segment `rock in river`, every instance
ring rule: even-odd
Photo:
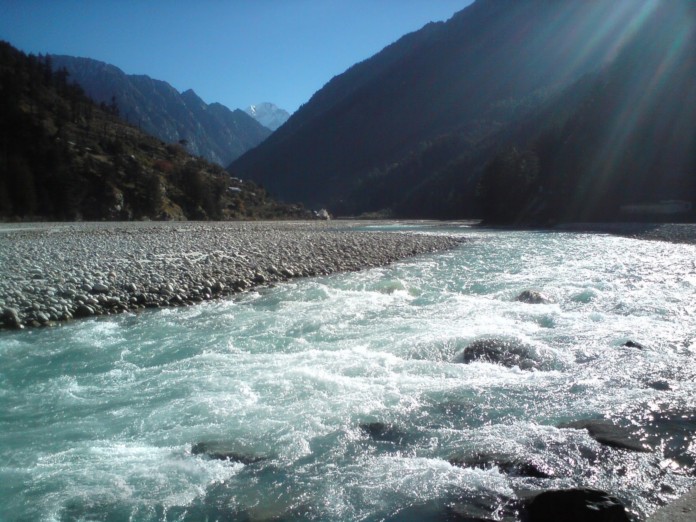
[[[560,428],[586,429],[591,438],[604,445],[615,448],[639,452],[650,452],[651,450],[647,445],[635,439],[631,431],[616,425],[611,421],[604,419],[584,419],[561,425]]]
[[[191,453],[194,455],[204,455],[212,459],[219,460],[224,460],[241,463],[247,465],[259,462],[265,460],[265,457],[245,454],[239,452],[233,449],[230,445],[223,442],[200,442],[192,446]]]
[[[602,491],[586,488],[546,491],[535,496],[527,501],[525,508],[526,521],[533,522],[629,522],[629,518],[625,509],[619,500]]]
[[[542,369],[542,361],[537,360],[537,357],[532,348],[521,344],[515,341],[498,339],[480,339],[467,346],[458,358],[458,362],[462,362],[466,364],[477,361],[498,364],[508,367],[518,366],[522,370]]]
[[[526,290],[518,295],[517,300],[518,301],[530,304],[546,304],[554,302],[550,297],[543,293],[535,290]]]

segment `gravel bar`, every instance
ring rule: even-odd
[[[447,236],[357,230],[364,222],[227,222],[222,223],[162,222],[134,222],[130,223],[55,223],[0,225],[0,327],[9,328],[49,325],[75,318],[112,314],[148,308],[189,305],[227,296],[259,286],[301,277],[317,276],[381,266],[407,257],[453,248],[462,240]]]

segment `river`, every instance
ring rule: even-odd
[[[694,484],[696,385],[696,246],[583,233],[499,231],[453,226],[406,229],[427,233],[463,235],[468,240],[455,250],[410,259],[377,269],[294,281],[201,305],[77,321],[59,327],[0,332],[0,520],[389,520],[423,519],[446,503],[471,516],[515,520],[514,500],[522,490],[591,486],[618,496],[638,521]],[[590,437],[586,430],[559,428],[565,422],[600,417],[610,419],[642,436],[650,452],[635,452],[606,447]],[[461,363],[462,350],[480,338],[502,340],[521,349],[534,368],[481,362]],[[532,305],[515,299],[523,290],[540,290],[553,302]],[[503,461],[525,462],[548,478],[509,471]],[[215,459],[215,447],[233,455],[235,461]]]

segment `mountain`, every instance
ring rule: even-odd
[[[246,109],[246,113],[252,117],[262,125],[273,131],[277,130],[282,125],[289,119],[290,115],[288,112],[269,102],[264,102],[259,104],[250,106]]]
[[[128,75],[115,66],[92,59],[58,55],[51,55],[50,59],[54,69],[65,68],[73,81],[77,82],[92,99],[98,103],[111,104],[114,98],[122,118],[144,131],[168,143],[175,143],[185,139],[187,151],[221,165],[227,165],[246,151],[256,146],[270,135],[270,131],[240,109],[232,111],[218,103],[207,104],[191,90],[180,93],[168,83],[142,75]]]
[[[193,156],[179,144],[167,144],[117,117],[118,107],[96,105],[77,84],[70,83],[66,69],[54,70],[51,58],[24,54],[5,42],[0,42],[0,219],[81,220],[177,219],[296,218],[308,217],[301,207],[280,204],[269,198],[265,190],[251,182],[232,178],[219,166]]]
[[[665,90],[679,70],[670,60],[680,60],[679,65],[694,63],[690,45],[693,39],[693,3],[688,0],[563,0],[478,0],[446,22],[428,24],[332,79],[262,144],[228,166],[229,171],[258,181],[282,199],[301,200],[310,206],[326,205],[339,213],[351,214],[384,210],[404,217],[479,217],[484,210],[479,181],[487,166],[499,155],[519,144],[530,146],[544,128],[579,144],[575,159],[583,148],[587,165],[600,165],[601,158],[587,162],[601,144],[623,145],[607,134],[595,134],[593,145],[569,131],[584,118],[596,118],[599,128],[604,114],[616,116],[616,126],[630,122],[644,139],[657,129],[649,126],[660,119],[662,132],[679,106],[688,114],[693,92],[681,75],[679,88]],[[624,69],[622,84],[607,92],[608,101],[600,104],[594,97],[612,77],[608,70],[621,57]],[[632,111],[658,86],[667,97],[651,99],[654,117],[631,123]],[[648,71],[641,71],[640,53],[623,51],[641,48],[651,56]],[[691,140],[693,121],[678,126],[687,133],[678,141]],[[623,95],[637,104],[623,106],[623,113],[607,110],[619,106]],[[666,164],[655,145],[652,165]],[[650,31],[657,30],[662,40],[651,42]],[[577,179],[562,190],[573,191]],[[542,167],[547,170],[555,163],[547,161]]]

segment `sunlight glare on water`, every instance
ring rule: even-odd
[[[432,231],[468,237],[460,248],[362,272],[295,281],[200,306],[75,322],[58,328],[0,333],[0,518],[4,520],[190,520],[234,517],[253,520],[275,517],[322,520],[381,520],[405,507],[452,497],[501,518],[501,499],[514,499],[518,489],[593,486],[616,494],[640,517],[693,483],[683,469],[665,470],[658,465],[666,456],[659,447],[651,453],[609,452],[581,430],[558,429],[562,422],[601,416],[632,421],[649,411],[696,410],[693,360],[696,349],[696,247],[589,234],[492,231],[452,228]],[[536,367],[531,371],[484,362],[461,363],[458,358],[472,341],[494,338],[520,345]],[[549,472],[550,479],[510,476],[495,466],[484,469],[453,465],[459,455],[502,454],[535,463]],[[199,442],[215,442],[251,459],[245,463],[213,459],[193,450]],[[533,305],[515,300],[523,290],[542,290],[553,302]],[[383,423],[393,431],[370,436],[370,423]],[[642,344],[643,349],[622,346],[629,340]],[[693,458],[694,443],[685,451]]]

